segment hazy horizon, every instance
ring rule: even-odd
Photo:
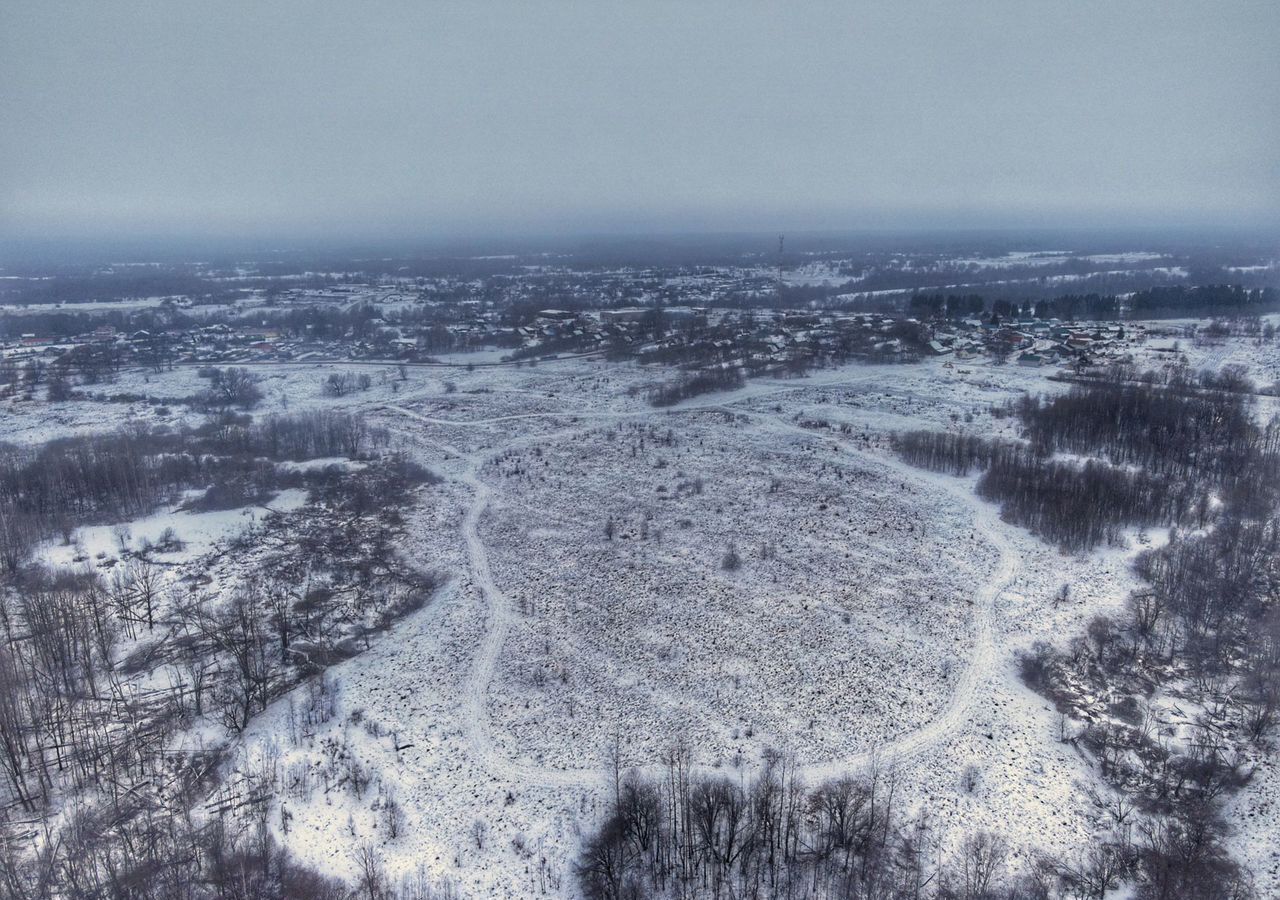
[[[0,268],[37,270],[49,266],[101,265],[116,262],[177,264],[203,261],[264,260],[276,257],[335,262],[365,259],[462,259],[489,256],[595,256],[661,264],[684,258],[691,263],[756,254],[776,260],[779,234],[786,238],[786,255],[795,261],[805,255],[885,251],[908,252],[944,252],[955,248],[1086,253],[1122,249],[1173,251],[1200,250],[1217,245],[1239,250],[1280,246],[1280,227],[1195,228],[983,227],[747,230],[741,231],[682,231],[475,233],[445,235],[317,236],[283,235],[261,236],[158,235],[144,234],[7,238],[0,234]]]

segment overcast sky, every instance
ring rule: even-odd
[[[506,232],[993,224],[1275,222],[1280,216],[1280,6],[1273,0],[992,0],[776,2],[465,0],[0,0],[0,235],[117,234],[358,236]]]

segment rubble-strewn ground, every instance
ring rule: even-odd
[[[263,367],[266,412],[324,406],[363,409],[446,482],[410,522],[410,556],[450,579],[429,606],[406,617],[365,653],[330,670],[334,710],[299,728],[315,699],[302,687],[252,724],[232,764],[239,774],[269,763],[287,775],[270,821],[296,854],[338,875],[355,872],[354,849],[371,844],[395,873],[423,870],[470,896],[572,896],[572,862],[582,830],[592,827],[607,795],[610,759],[651,767],[674,741],[687,740],[700,764],[732,773],[756,765],[765,747],[792,752],[811,780],[875,765],[896,768],[904,808],[926,805],[952,839],[977,826],[1003,831],[1023,858],[1039,847],[1070,854],[1102,826],[1102,810],[1080,804],[1080,785],[1100,785],[1086,757],[1059,739],[1059,716],[1016,678],[1016,653],[1036,640],[1067,641],[1097,612],[1115,611],[1137,582],[1127,563],[1154,535],[1131,535],[1128,545],[1069,558],[1007,523],[973,494],[971,481],[910,469],[891,457],[886,439],[891,430],[926,426],[1010,435],[1016,426],[990,409],[1024,391],[1062,390],[1047,370],[934,360],[909,366],[854,366],[697,397],[669,410],[654,410],[633,390],[660,377],[657,371],[596,360],[565,360],[534,367],[409,371],[404,379],[382,366],[368,392],[325,398],[320,381],[345,365]],[[129,419],[185,420],[178,407],[157,418],[153,403],[79,404],[18,410],[8,437],[72,433]],[[1274,856],[1274,764],[1236,800],[1238,853],[1256,865],[1261,893],[1279,888]],[[125,373],[108,391],[194,394],[200,380],[188,369],[164,374]],[[403,810],[402,825],[388,826],[388,797]],[[1257,355],[1242,345],[1221,358],[1248,361]],[[80,536],[87,552],[108,540],[97,533]],[[234,511],[206,524],[214,540]],[[367,774],[369,785],[353,789],[351,771]]]
[[[870,461],[836,455],[827,441],[713,410],[656,424],[632,421],[549,437],[483,467],[480,476],[498,486],[482,531],[495,577],[517,614],[490,691],[488,711],[504,752],[556,766],[595,766],[611,732],[619,732],[633,760],[657,759],[672,731],[686,735],[711,764],[758,758],[763,748],[789,746],[805,760],[819,760],[881,745],[935,717],[971,641],[971,586],[986,578],[993,555],[955,498]],[[725,569],[730,552],[740,561]]]

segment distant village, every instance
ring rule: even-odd
[[[486,362],[523,363],[561,356],[602,356],[677,367],[690,371],[739,372],[744,375],[793,373],[828,363],[857,359],[889,363],[935,357],[1030,366],[1085,367],[1118,357],[1150,339],[1177,339],[1178,328],[1128,322],[1067,322],[1030,316],[974,315],[957,319],[889,313],[727,308],[666,303],[581,309],[537,308],[477,299],[433,299],[430,293],[350,286],[323,290],[289,289],[221,313],[193,309],[186,298],[167,298],[150,309],[153,324],[170,317],[175,324],[132,329],[103,323],[84,333],[52,335],[34,330],[4,339],[0,351],[8,368],[33,360],[55,368],[94,356],[109,357],[113,366],[358,360],[431,365],[439,355],[488,350]]]

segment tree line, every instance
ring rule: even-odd
[[[121,521],[147,514],[188,488],[253,484],[257,489],[242,493],[255,496],[293,477],[274,463],[332,456],[358,458],[387,444],[387,432],[368,425],[362,418],[339,412],[320,411],[269,417],[256,422],[246,415],[222,414],[197,427],[177,430],[144,426],[90,436],[57,439],[38,446],[0,445],[0,569],[14,572],[36,541],[58,534],[68,537],[74,526],[102,521]]]
[[[1261,429],[1254,420],[1252,386],[1239,370],[1227,369],[1220,373],[1207,372],[1197,375],[1177,370],[1163,378],[1155,373],[1138,373],[1133,380],[1122,381],[1111,378],[1093,381],[1047,399],[1024,395],[1014,409],[1032,443],[1045,452],[1063,451],[1099,455],[1114,463],[1139,466],[1155,474],[1183,478],[1194,475],[1220,480],[1241,472],[1258,453],[1274,452],[1280,442],[1276,424]]]
[[[1273,287],[1250,289],[1238,285],[1215,284],[1190,286],[1177,285],[1152,287],[1134,292],[1125,300],[1130,316],[1136,318],[1148,318],[1163,315],[1200,316],[1234,314],[1247,314],[1256,315],[1280,308],[1280,291]]]
[[[893,773],[875,769],[809,786],[786,757],[768,753],[758,776],[706,774],[693,768],[688,747],[678,746],[665,755],[660,776],[613,771],[614,789],[599,827],[586,836],[576,867],[580,888],[589,900],[697,900],[703,898],[829,900],[1096,900],[1140,872],[1144,898],[1216,897],[1241,900],[1249,896],[1247,881],[1225,854],[1218,831],[1166,823],[1133,831],[1124,840],[1100,842],[1069,857],[1043,853],[1017,864],[1004,836],[974,829],[954,838],[941,830],[929,806],[904,808]]]
[[[1223,501],[1259,509],[1275,494],[1271,486],[1280,475],[1280,420],[1260,426],[1253,413],[1253,386],[1236,370],[1196,375],[1133,373],[1121,380],[1093,380],[1048,399],[1026,395],[1002,412],[1015,413],[1023,428],[1023,441],[993,440],[962,432],[911,431],[893,435],[895,452],[914,465],[958,475],[982,471],[976,490],[982,497],[1002,504],[1002,515],[1070,551],[1086,549],[1116,538],[1125,526],[1171,524],[1202,527],[1216,519]]]
[[[1055,318],[1067,321],[1091,320],[1146,319],[1164,316],[1255,316],[1280,308],[1280,290],[1273,288],[1247,288],[1237,284],[1212,284],[1208,285],[1180,285],[1147,287],[1124,295],[1093,292],[1063,295],[1035,300],[1029,299],[1018,300],[977,294],[917,293],[908,300],[908,310],[914,314],[934,318],[994,317],[1001,320],[1020,317]]]
[[[703,394],[740,387],[746,382],[737,368],[685,374],[673,380],[657,385],[650,391],[649,398],[651,405],[659,407],[672,406],[684,400]]]

